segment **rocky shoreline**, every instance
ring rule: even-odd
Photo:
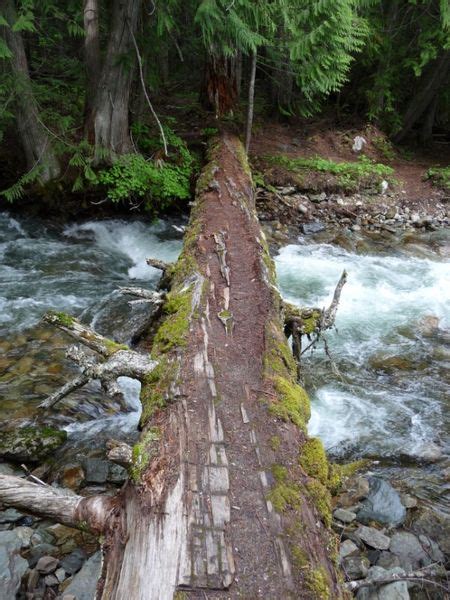
[[[399,231],[419,232],[434,231],[450,226],[450,208],[443,200],[432,203],[425,202],[411,206],[399,196],[371,195],[360,193],[349,196],[323,193],[306,194],[294,185],[270,189],[258,188],[256,196],[259,217],[262,222],[278,222],[283,226],[299,230],[305,234],[319,233],[329,226],[335,226],[355,232],[364,230],[369,232],[384,231],[395,233]]]
[[[347,480],[341,493],[334,499],[333,528],[340,538],[339,562],[348,589],[357,588],[356,597],[360,600],[417,600],[446,598],[445,590],[449,591],[448,582],[448,572],[450,557],[450,521],[422,506],[419,500],[409,493],[398,490],[388,481],[369,473],[362,475],[356,475]],[[383,580],[397,577],[401,579],[384,585],[365,585],[372,581]],[[425,574],[415,580],[401,580],[405,576],[421,570]]]

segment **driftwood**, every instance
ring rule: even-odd
[[[93,350],[107,360],[98,363],[92,356],[88,356],[79,346],[70,346],[65,354],[79,365],[81,373],[43,401],[38,407],[47,410],[75,390],[85,385],[92,380],[99,380],[105,392],[110,396],[117,399],[122,399],[122,393],[117,381],[118,376],[126,376],[143,381],[148,374],[156,367],[157,363],[146,356],[131,350],[102,336],[69,315],[50,313],[44,316],[44,321],[52,324],[68,334],[82,344]]]
[[[299,374],[301,369],[301,356],[315,345],[321,338],[324,342],[326,352],[331,360],[326,339],[322,336],[325,331],[334,327],[336,315],[342,290],[347,280],[347,272],[344,270],[336,286],[333,297],[329,307],[325,309],[313,308],[301,308],[286,302],[283,303],[284,315],[285,333],[288,338],[292,335],[292,348],[293,354],[297,361]],[[302,348],[302,336],[307,336],[309,343],[305,349]]]
[[[69,351],[78,360],[85,376],[114,377],[135,359],[134,376],[142,377],[140,439],[133,449],[111,443],[109,457],[128,467],[130,478],[117,496],[85,499],[12,477],[0,476],[0,503],[47,516],[71,525],[103,532],[103,564],[96,597],[100,600],[173,600],[179,591],[187,600],[206,596],[224,600],[243,598],[314,598],[318,586],[323,597],[341,598],[335,563],[330,553],[335,544],[329,526],[332,505],[327,487],[301,466],[302,452],[308,441],[306,433],[309,408],[306,392],[299,387],[280,316],[280,301],[271,258],[256,215],[252,183],[243,146],[235,136],[225,135],[211,142],[210,161],[200,178],[182,253],[172,274],[171,288],[161,312],[160,322],[146,341],[152,349],[151,360],[111,342],[66,315],[50,315],[46,319],[98,354],[103,362],[92,363],[93,359],[78,348]],[[223,325],[232,314],[232,330]]]
[[[345,585],[348,590],[352,592],[356,592],[360,589],[367,587],[378,587],[401,581],[408,581],[432,585],[443,589],[450,593],[450,587],[439,584],[437,580],[450,579],[450,572],[445,570],[444,566],[433,564],[414,571],[403,574],[393,574],[383,578],[373,579],[369,578],[351,581],[347,582]]]

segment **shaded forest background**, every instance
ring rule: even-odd
[[[115,0],[108,2],[100,0],[0,0],[0,175],[2,179],[0,202],[5,205],[30,195],[60,204],[64,193],[82,202],[97,197],[154,210],[190,198],[193,178],[205,139],[224,126],[243,134],[254,109],[253,130],[270,121],[305,122],[326,118],[337,125],[371,123],[386,134],[392,142],[422,148],[436,140],[448,141],[450,128],[450,6],[447,0],[278,0],[257,3],[249,0]],[[450,179],[444,164],[438,176]]]

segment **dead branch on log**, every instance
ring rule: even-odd
[[[169,269],[173,266],[173,263],[168,263],[164,261],[155,258],[151,258],[151,257],[146,259],[146,263],[150,266],[151,266],[159,270],[163,271],[163,273]]]
[[[143,299],[150,301],[156,305],[163,304],[165,296],[165,294],[161,292],[157,292],[143,288],[133,287],[120,287],[119,290],[120,293],[134,296]]]
[[[47,409],[53,406],[63,398],[73,391],[83,386],[91,380],[99,380],[103,388],[108,395],[116,399],[122,399],[122,393],[117,381],[118,377],[125,376],[143,381],[150,372],[157,366],[157,362],[153,361],[145,355],[140,354],[102,336],[86,326],[82,325],[77,319],[64,314],[50,313],[44,316],[44,320],[56,326],[84,345],[100,354],[108,360],[104,362],[97,362],[93,357],[89,356],[78,346],[70,346],[66,352],[66,356],[76,362],[81,370],[81,374],[73,379],[43,401],[38,407]]]
[[[426,583],[443,589],[448,591],[448,586],[444,586],[429,577],[433,577],[435,579],[448,579],[450,576],[450,572],[446,571],[442,565],[433,564],[415,571],[404,574],[392,574],[387,577],[374,579],[368,578],[359,580],[349,581],[345,585],[348,590],[355,592],[364,587],[377,587],[401,581],[416,581],[420,583]]]
[[[84,530],[87,528],[94,532],[100,533],[105,529],[116,507],[117,501],[112,497],[105,495],[85,498],[51,486],[45,486],[30,482],[22,478],[0,474],[0,503],[27,512],[46,518],[52,519],[72,527]]]
[[[299,375],[300,371],[301,356],[317,344],[318,340],[323,339],[323,332],[334,327],[336,315],[341,295],[342,289],[347,280],[347,272],[344,270],[336,286],[331,304],[327,309],[311,308],[301,308],[286,302],[283,303],[284,315],[284,327],[285,333],[288,338],[292,335],[292,348],[293,354],[297,362]],[[326,352],[331,361],[333,370],[338,370],[331,358],[326,340],[324,340]],[[302,350],[302,336],[306,336],[310,342],[306,348]]]

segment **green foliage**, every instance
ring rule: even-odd
[[[3,196],[7,202],[12,203],[18,200],[23,197],[26,188],[35,183],[39,180],[40,175],[43,169],[43,164],[41,163],[34,167],[29,171],[21,176],[13,185],[6,189],[0,192],[0,196]]]
[[[364,155],[360,156],[356,162],[338,162],[320,157],[304,158],[292,158],[282,155],[266,157],[270,164],[279,165],[284,168],[295,173],[301,173],[305,171],[315,171],[330,174],[336,176],[339,185],[346,191],[350,192],[380,184],[385,179],[391,182],[394,169],[381,163],[377,163]]]
[[[142,154],[126,154],[119,157],[110,168],[101,170],[98,176],[98,182],[107,188],[107,197],[114,202],[144,198],[146,202],[145,207],[150,210],[156,206],[165,207],[175,199],[185,200],[190,197],[190,182],[196,165],[195,160],[183,141],[172,132],[166,132],[171,149],[169,160],[159,159],[146,159]]]
[[[440,187],[450,190],[450,166],[446,167],[437,167],[431,168],[427,171],[426,175],[426,179],[431,179],[432,183]]]

